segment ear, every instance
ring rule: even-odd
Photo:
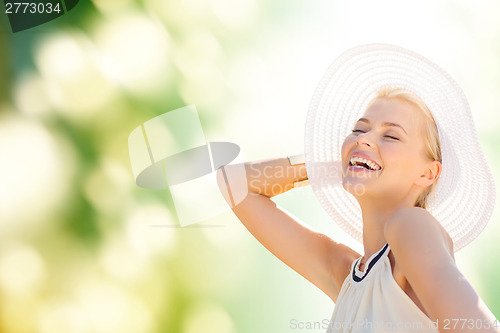
[[[426,187],[429,186],[436,181],[440,174],[442,169],[442,164],[438,161],[433,161],[428,163],[423,171],[419,176],[416,181],[416,184],[422,187]]]

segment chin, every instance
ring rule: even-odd
[[[356,198],[365,195],[370,186],[369,185],[370,181],[369,180],[359,179],[349,177],[345,177],[342,182],[342,185],[345,190],[350,193]]]

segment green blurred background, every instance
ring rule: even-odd
[[[0,22],[0,321],[1,332],[79,333],[174,332],[324,332],[334,306],[328,297],[265,250],[229,211],[189,227],[176,228],[176,215],[169,191],[141,189],[135,185],[130,165],[127,143],[128,134],[143,122],[178,107],[196,103],[207,141],[229,141],[239,144],[243,161],[303,153],[304,124],[309,101],[321,76],[334,58],[350,47],[369,42],[387,42],[410,48],[437,62],[459,82],[468,97],[485,156],[499,185],[500,141],[500,23],[500,4],[496,1],[422,1],[240,0],[95,0],[82,2],[58,20],[12,35],[2,7]],[[456,254],[457,264],[495,315],[500,315],[499,250],[500,219],[498,206],[487,228],[474,242]],[[309,188],[298,188],[274,199],[278,204],[305,223],[362,252],[362,248],[331,222]],[[314,329],[298,329],[293,323],[316,323]]]

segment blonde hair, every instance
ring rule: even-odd
[[[379,89],[376,93],[376,97],[370,103],[378,99],[396,99],[404,101],[413,105],[424,114],[425,122],[423,128],[423,134],[425,147],[425,151],[429,159],[433,161],[438,161],[442,164],[442,156],[437,127],[434,119],[430,111],[423,101],[416,95],[408,91],[398,87],[387,86]],[[428,203],[427,200],[429,195],[437,184],[437,179],[433,184],[429,186],[420,194],[415,203],[415,207],[421,207],[425,209]]]

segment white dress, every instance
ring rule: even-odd
[[[391,266],[388,254],[391,248],[387,244],[370,257],[365,265],[365,272],[361,272],[358,267],[361,257],[352,263],[350,273],[343,283],[326,333],[342,332],[347,333],[369,332],[373,333],[384,332],[438,332],[437,325],[424,314],[401,288],[393,278]]]

